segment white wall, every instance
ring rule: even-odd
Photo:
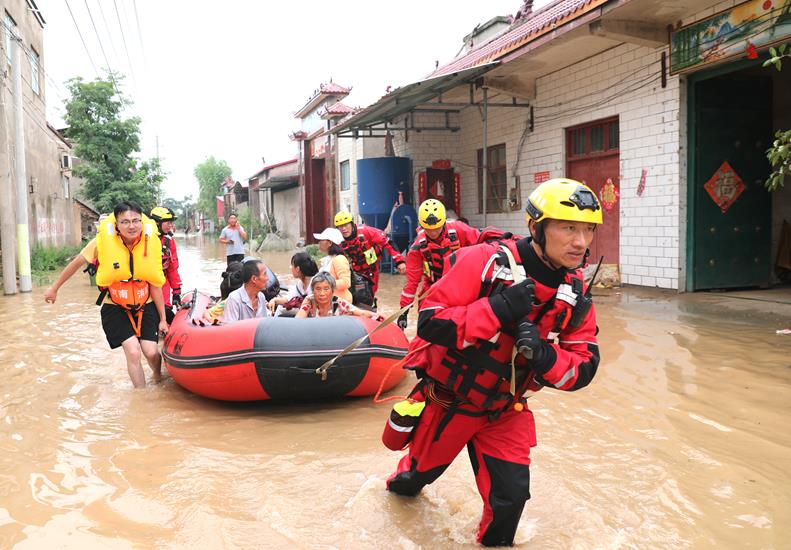
[[[301,222],[302,214],[300,187],[295,187],[287,190],[272,193],[273,213],[278,230],[286,237],[290,239],[296,240],[300,237],[301,231]]]
[[[525,131],[528,111],[524,109],[489,108],[488,141],[490,145],[505,143],[509,182],[514,173],[520,180],[522,207],[517,211],[487,214],[487,223],[522,235],[526,231],[523,208],[527,197],[532,190],[535,172],[549,171],[552,178],[565,175],[565,128],[617,115],[620,126],[620,231],[620,263],[623,283],[678,289],[682,250],[679,239],[684,227],[682,221],[681,164],[680,94],[678,78],[668,78],[667,87],[662,89],[659,80],[660,51],[632,45],[619,45],[599,55],[538,79],[534,113],[536,118],[533,132],[526,136],[519,165],[515,166],[520,139]],[[458,133],[420,134],[410,133],[408,143],[400,133],[395,153],[412,156],[415,171],[423,170],[433,159],[448,158],[462,177],[462,213],[475,225],[483,225],[483,216],[478,213],[477,168],[477,150],[482,147],[483,123],[478,108],[465,108],[459,116],[462,131]],[[636,190],[643,167],[649,171],[644,195],[637,197]],[[490,101],[501,102],[511,99],[490,91]]]

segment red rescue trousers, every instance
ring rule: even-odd
[[[511,545],[526,501],[530,498],[529,487],[530,448],[536,445],[535,425],[532,412],[526,407],[520,412],[510,408],[493,421],[483,411],[461,408],[449,410],[431,400],[423,412],[406,455],[400,460],[396,471],[387,481],[388,490],[404,496],[414,496],[426,485],[431,483],[443,473],[466,444],[475,476],[477,487],[483,501],[483,512],[477,535],[478,542],[488,546]]]

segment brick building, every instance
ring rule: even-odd
[[[791,217],[791,191],[767,192],[762,184],[770,171],[764,155],[775,129],[791,127],[791,109],[787,100],[791,73],[762,69],[759,60],[748,59],[751,43],[760,51],[791,36],[787,2],[718,2],[698,0],[673,5],[655,0],[560,0],[534,12],[528,0],[508,28],[483,40],[471,39],[474,46],[421,81],[399,88],[338,126],[333,131],[354,141],[392,133],[395,154],[412,157],[416,202],[441,190],[447,203],[459,205],[459,213],[476,225],[492,224],[523,234],[525,199],[538,183],[550,177],[568,176],[583,180],[598,193],[604,205],[605,225],[599,229],[592,252],[618,267],[624,283],[682,290],[770,285],[782,220]],[[483,193],[483,144],[487,150],[487,193]],[[726,32],[728,21],[742,21],[736,31]],[[677,59],[693,59],[682,67]]]

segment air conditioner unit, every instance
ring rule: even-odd
[[[70,155],[66,154],[64,154],[61,158],[61,169],[64,170],[70,170],[72,167],[72,159]]]

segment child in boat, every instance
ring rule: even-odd
[[[209,308],[204,313],[204,320],[210,324],[214,324],[222,320],[225,306],[225,301],[230,293],[241,287],[243,283],[242,276],[243,263],[238,261],[234,261],[227,265],[226,271],[222,273],[222,280],[220,287],[221,301]]]
[[[291,269],[295,282],[291,287],[286,295],[282,296],[277,296],[268,301],[267,308],[276,316],[294,314],[301,305],[304,299],[308,294],[308,289],[311,278],[318,273],[318,266],[308,253],[304,252],[298,252],[291,257]]]
[[[322,271],[314,276],[310,283],[310,294],[304,299],[300,308],[295,317],[299,318],[314,317],[325,317],[345,315],[368,317],[377,321],[381,321],[385,318],[378,313],[357,308],[347,301],[334,296],[336,285],[335,279],[330,273]]]

